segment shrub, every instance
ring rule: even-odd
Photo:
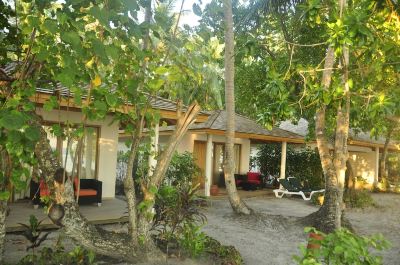
[[[191,184],[196,176],[200,173],[200,169],[195,162],[193,155],[189,152],[185,152],[181,154],[177,153],[176,152],[173,156],[170,164],[166,173],[165,179],[166,185],[178,186]]]
[[[205,248],[206,252],[207,252],[215,256],[219,259],[221,260],[221,264],[224,265],[241,265],[243,264],[243,260],[241,255],[239,251],[233,246],[227,246],[223,245],[218,241],[212,237],[206,236]]]
[[[174,251],[174,247],[183,250],[185,254],[195,257],[199,256],[204,250],[204,235],[200,230],[201,225],[206,221],[206,217],[201,211],[202,207],[205,203],[204,197],[197,195],[199,184],[193,185],[193,180],[199,172],[199,169],[190,153],[187,152],[182,154],[175,153],[167,171],[165,181],[158,191],[156,195],[154,223],[153,229],[158,232],[157,239],[161,246],[160,246],[165,252]]]
[[[40,265],[57,265],[61,264],[66,265],[90,265],[95,264],[95,254],[91,251],[89,251],[78,246],[76,246],[73,250],[69,252],[65,252],[64,248],[62,246],[58,246],[54,251],[52,248],[46,247],[39,251],[37,255],[27,255],[17,264],[22,265],[33,265],[31,264]]]
[[[288,144],[287,153],[287,158],[286,167],[287,176],[295,177],[306,184],[311,188],[318,189],[323,187],[324,179],[320,160],[318,152],[309,148],[295,148]],[[279,176],[280,172],[281,150],[281,144],[263,144],[259,149],[259,151],[253,162],[257,164],[260,170],[263,175]]]
[[[299,264],[305,265],[306,264],[331,264],[354,265],[359,265],[368,264],[373,265],[382,264],[382,257],[374,254],[375,252],[370,249],[381,250],[389,248],[390,244],[387,240],[384,239],[382,235],[376,235],[369,237],[359,236],[350,232],[349,230],[343,228],[339,229],[332,233],[326,235],[317,231],[313,228],[305,228],[306,233],[312,232],[323,235],[323,239],[320,243],[320,249],[308,249],[302,245],[301,247],[302,257],[295,256],[294,259]]]
[[[186,222],[182,230],[181,236],[179,239],[179,244],[184,251],[192,257],[197,257],[201,255],[205,251],[206,239],[206,235],[202,232],[201,231],[201,226],[197,226],[196,224],[191,222]]]
[[[370,193],[368,190],[364,190],[348,189],[344,194],[343,201],[346,203],[346,207],[355,208],[363,208],[375,205]]]

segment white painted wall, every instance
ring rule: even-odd
[[[112,116],[108,116],[102,121],[87,121],[87,125],[100,126],[99,137],[98,156],[99,154],[98,163],[97,175],[98,180],[102,181],[102,198],[115,198],[115,192],[116,168],[117,162],[118,140],[118,133],[119,125],[115,122],[111,124],[112,120]],[[51,112],[44,111],[42,108],[37,109],[37,113],[42,116],[45,121],[54,122],[60,122],[81,123],[82,115],[80,112],[65,111],[61,110],[62,111],[55,110]]]
[[[358,177],[362,177],[367,183],[372,184],[374,183],[375,173],[376,161],[375,157],[375,153],[376,152],[373,151],[365,153],[357,152],[349,152],[349,159],[351,166],[352,166],[354,175]]]

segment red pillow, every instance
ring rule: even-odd
[[[262,175],[258,172],[248,172],[247,175],[247,179],[250,180],[255,180],[259,181],[260,179],[260,175]]]

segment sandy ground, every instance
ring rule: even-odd
[[[268,197],[269,198],[252,198],[245,201],[262,216],[256,218],[234,217],[227,201],[223,200],[213,201],[213,206],[207,210],[208,222],[204,229],[209,234],[219,240],[224,244],[233,245],[238,248],[244,258],[245,264],[253,265],[263,264],[267,265],[288,264],[295,264],[292,257],[300,254],[299,245],[306,243],[307,238],[303,231],[303,227],[299,226],[293,222],[299,217],[302,217],[317,210],[317,207],[308,202],[295,198],[286,198],[280,199]],[[390,194],[373,194],[377,207],[362,209],[347,209],[347,215],[358,234],[369,235],[381,233],[392,243],[392,248],[381,253],[384,258],[384,264],[391,265],[400,264],[400,195]]]
[[[318,209],[308,202],[295,198],[288,198],[278,199],[271,197],[246,198],[246,202],[259,214],[251,217],[240,217],[234,216],[227,200],[222,199],[212,200],[210,207],[205,210],[208,220],[203,230],[208,234],[227,245],[234,245],[241,253],[246,264],[251,265],[269,264],[273,265],[294,264],[293,255],[299,255],[299,245],[306,243],[306,236],[303,231],[303,227],[299,226],[294,222],[297,218],[302,217]],[[391,265],[399,264],[400,254],[400,195],[388,194],[372,194],[378,207],[359,210],[347,210],[347,215],[357,232],[363,235],[382,233],[392,244],[392,249],[382,252],[384,264]],[[25,250],[27,243],[22,235],[6,234],[6,250],[5,254],[6,264],[16,264],[19,259],[26,254]],[[60,236],[60,232],[51,232],[49,240],[43,244],[52,247]],[[205,264],[204,261],[198,262],[169,260],[169,264],[191,265],[196,264]],[[72,249],[74,244],[69,239],[63,239],[63,245],[68,249]],[[116,230],[124,230],[125,226],[113,225],[107,229]],[[101,264],[114,264],[114,262],[104,262]]]

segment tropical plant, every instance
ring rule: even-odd
[[[196,179],[194,178],[200,173],[200,169],[193,158],[193,154],[189,152],[179,153],[176,152],[173,156],[170,164],[166,173],[165,180],[166,184],[172,186],[177,186],[182,185],[186,186],[195,183],[191,183]]]
[[[32,255],[34,258],[35,254],[35,249],[41,245],[47,238],[48,236],[51,232],[47,232],[43,234],[42,235],[42,230],[40,229],[40,225],[43,221],[44,220],[38,221],[38,220],[35,215],[30,215],[29,222],[29,224],[18,223],[22,225],[25,229],[22,235],[27,239],[30,241],[31,245],[29,245],[26,249],[27,251],[32,248]]]
[[[21,259],[18,263],[18,265],[33,265],[31,264],[40,265],[57,265],[61,264],[68,265],[90,265],[95,264],[95,256],[94,252],[86,250],[79,246],[76,246],[71,252],[66,252],[62,246],[57,246],[55,250],[49,247],[45,247],[40,250],[37,255],[28,255]]]
[[[194,223],[189,222],[184,225],[181,238],[179,240],[179,244],[184,251],[190,255],[190,256],[195,258],[198,257],[205,252],[206,246],[206,242],[207,238],[205,233],[201,231],[202,227],[197,225]]]
[[[369,237],[359,236],[345,229],[339,229],[332,233],[326,234],[320,232],[313,228],[305,228],[305,233],[311,233],[309,232],[320,234],[323,238],[323,240],[316,242],[310,242],[315,244],[319,244],[319,248],[308,249],[304,246],[300,247],[303,256],[295,256],[294,259],[298,264],[306,265],[307,264],[311,265],[324,264],[332,264],[355,265],[369,264],[374,265],[382,264],[382,257],[377,255],[376,251],[380,251],[389,248],[390,244],[381,234]],[[375,251],[371,251],[373,248]]]
[[[207,252],[215,256],[219,259],[221,260],[221,264],[224,265],[240,265],[244,264],[243,259],[239,251],[233,246],[225,246],[220,243],[220,242],[213,238],[206,235],[206,239],[205,248]]]
[[[180,246],[184,248],[189,247],[188,242],[184,240],[185,236],[193,236],[197,235],[201,238],[201,234],[198,234],[197,227],[206,221],[206,216],[201,211],[205,201],[203,197],[197,195],[199,184],[193,187],[191,183],[187,183],[176,186],[172,186],[166,185],[162,186],[156,196],[154,223],[153,229],[158,232],[157,237],[160,242],[165,246],[165,251],[169,252],[169,247],[180,242],[184,242],[185,246]],[[189,229],[193,229],[193,231],[189,231]]]

